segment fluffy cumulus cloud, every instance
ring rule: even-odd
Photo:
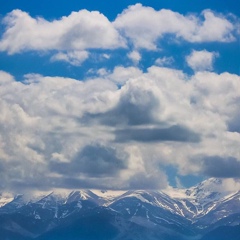
[[[239,151],[240,135],[238,131],[230,131],[230,123],[234,122],[239,111],[240,87],[240,80],[239,76],[227,73],[219,74],[208,72],[198,72],[191,77],[178,70],[154,66],[150,67],[145,73],[136,68],[125,68],[120,66],[111,71],[105,71],[105,74],[83,81],[68,78],[56,77],[47,77],[29,73],[22,82],[16,81],[13,76],[5,72],[0,72],[0,105],[1,109],[0,124],[0,157],[1,187],[10,189],[55,187],[78,188],[84,187],[125,189],[134,188],[159,188],[166,187],[168,183],[166,174],[160,167],[170,164],[178,169],[178,174],[202,174],[208,176],[230,178],[239,176],[237,169],[240,165]]]
[[[12,54],[28,50],[46,51],[49,50],[64,50],[71,51],[97,48],[112,49],[126,46],[125,45],[124,41],[106,17],[102,14],[96,11],[91,12],[86,10],[82,10],[78,12],[73,12],[68,16],[63,17],[58,20],[48,21],[43,18],[33,18],[27,13],[20,10],[13,10],[2,20],[5,25],[5,32],[4,32],[0,42],[0,51],[6,51],[10,54]]]
[[[128,56],[135,64],[138,64],[141,59],[141,56],[139,52],[137,51],[133,51],[129,53]]]
[[[81,62],[83,62],[89,57],[89,53],[86,51],[70,51],[66,53],[62,52],[61,52],[54,54],[51,58],[52,61],[62,61],[72,64],[70,65],[79,66],[83,63]]]
[[[129,79],[133,79],[142,75],[143,74],[142,70],[136,67],[130,67],[116,66],[111,73],[111,71],[108,71],[104,68],[99,69],[97,73],[97,74],[103,78],[107,79],[119,85],[124,85]]]
[[[123,11],[115,20],[114,25],[121,33],[133,43],[136,48],[144,48],[154,50],[157,46],[157,40],[164,37],[166,35],[172,34],[178,38],[190,42],[211,42],[215,41],[224,42],[234,41],[235,39],[233,34],[234,28],[234,24],[229,20],[226,17],[216,14],[210,10],[203,11],[200,16],[198,16],[191,14],[185,16],[176,12],[164,9],[157,11],[150,7],[145,7],[140,4],[136,4]]]
[[[146,7],[139,4],[129,6],[129,7],[119,14],[113,22],[110,22],[107,17],[97,11],[80,10],[62,18],[50,21],[40,17],[32,17],[26,12],[19,10],[14,10],[6,15],[3,19],[2,24],[5,28],[0,40],[0,51],[5,51],[9,54],[13,54],[29,50],[38,51],[46,51],[55,50],[60,52],[53,56],[53,60],[59,60],[66,61],[74,65],[80,65],[83,60],[87,58],[86,52],[81,51],[92,49],[115,49],[134,45],[133,48],[143,48],[152,50],[157,48],[157,41],[167,35],[172,35],[178,39],[194,43],[207,42],[230,42],[236,40],[235,33],[236,19],[215,13],[210,10],[204,10],[200,15],[192,14],[183,15],[177,12],[165,9],[157,10],[150,7]],[[130,59],[137,63],[141,58],[140,53],[135,50],[128,54]]]
[[[195,71],[213,70],[213,63],[215,58],[218,57],[218,53],[214,52],[210,52],[205,50],[199,51],[197,51],[193,50],[191,54],[186,57],[186,61],[189,67],[190,67]]]

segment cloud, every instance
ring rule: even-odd
[[[120,98],[118,104],[112,109],[95,117],[100,117],[100,122],[103,124],[115,126],[116,125],[140,125],[154,123],[158,121],[155,115],[155,111],[158,107],[158,100],[154,93],[150,90],[141,89],[141,86],[137,86],[131,83],[129,83],[122,89]]]
[[[192,84],[196,90],[194,94],[192,91],[191,98],[192,104],[199,110],[201,107],[207,111],[216,113],[224,119],[225,124],[230,124],[231,120],[234,123],[235,116],[239,113],[239,103],[240,85],[239,76],[234,74],[224,73],[218,75],[218,74],[210,72],[197,72],[192,79]]]
[[[156,65],[159,66],[167,66],[172,65],[173,61],[174,63],[174,58],[172,57],[163,57],[161,58],[157,58],[155,62]]]
[[[86,51],[71,51],[64,53],[65,52],[60,52],[52,56],[51,59],[53,61],[62,61],[70,63],[72,65],[77,66],[81,66],[82,63],[89,57],[89,53]]]
[[[10,83],[14,81],[14,77],[8,73],[0,70],[0,85],[4,86],[6,84]]]
[[[158,40],[170,35],[174,35],[178,39],[182,39],[186,41],[194,43],[209,42],[228,42],[235,41],[236,18],[228,19],[230,17],[215,13],[210,10],[204,10],[199,16],[192,14],[183,15],[179,13],[164,9],[157,11],[150,7],[145,7],[140,4],[129,6],[129,7],[116,17],[115,22],[110,22],[107,17],[97,11],[81,10],[51,21],[45,19],[41,17],[32,17],[26,12],[16,9],[6,15],[3,19],[2,23],[5,27],[0,40],[0,51],[5,51],[9,54],[13,54],[28,51],[51,51],[53,50],[60,51],[52,58],[56,60],[63,60],[75,65],[81,64],[83,57],[79,57],[80,52],[93,49],[112,49],[125,48],[133,45],[134,49],[143,48],[151,50],[157,49]],[[142,58],[137,50],[133,50],[128,56],[136,63]]]
[[[235,40],[234,33],[234,24],[225,16],[217,14],[209,10],[204,10],[199,17],[193,14],[189,14],[185,16],[179,13],[164,9],[157,11],[150,7],[145,7],[140,4],[135,4],[137,5],[130,6],[121,13],[117,17],[113,24],[122,34],[131,41],[136,48],[145,48],[151,50],[155,50],[157,47],[157,43],[158,39],[162,38],[168,34],[172,34],[178,38],[190,42],[229,42]]]
[[[125,69],[119,69],[119,71],[114,70],[114,74],[126,77],[125,79],[126,83],[116,92],[115,103],[110,107],[108,111],[100,112],[96,114],[86,115],[86,121],[97,121],[103,125],[114,126],[133,126],[157,124],[168,125],[167,122],[171,120],[173,125],[175,124],[174,120],[171,116],[171,114],[176,114],[176,109],[170,107],[178,104],[177,102],[184,94],[188,94],[187,91],[189,90],[187,84],[183,80],[184,76],[181,71],[166,69],[168,68],[159,68],[154,66],[154,67],[149,68],[147,73],[141,73],[132,69],[127,68]],[[172,95],[171,92],[174,89],[183,90],[177,95]],[[112,74],[104,76],[112,78]],[[134,75],[132,75],[132,70],[134,70]],[[121,74],[125,72],[129,74]]]
[[[186,59],[188,66],[192,68],[195,71],[213,70],[213,63],[216,57],[218,57],[218,53],[214,52],[209,52],[205,50],[199,51],[197,51],[193,50],[191,54],[186,57]]]
[[[149,190],[154,189],[162,189],[167,187],[168,186],[168,182],[166,176],[163,172],[159,171],[161,172],[154,172],[147,174],[143,172],[142,173],[138,173],[130,178],[129,181],[129,188],[132,189],[145,189]]]
[[[236,132],[240,133],[240,123],[239,118],[240,120],[240,113],[238,109],[236,113],[236,114],[230,118],[229,122],[228,123],[228,130],[231,132]],[[239,102],[240,105],[240,98],[238,102]]]
[[[187,142],[199,142],[200,140],[200,136],[192,131],[182,126],[175,125],[167,128],[156,128],[146,129],[148,128],[129,129],[117,130],[115,131],[116,141],[122,142],[135,141],[144,142],[146,143],[166,141]]]
[[[115,176],[122,170],[127,168],[127,156],[128,155],[124,154],[123,159],[117,156],[116,149],[98,144],[94,144],[86,146],[77,153],[73,158],[71,162],[59,162],[53,161],[49,164],[52,171],[57,172],[61,174],[66,175],[69,177],[83,174],[83,175],[96,178],[106,176]]]
[[[22,82],[15,79],[8,73],[0,71],[0,107],[1,111],[0,120],[0,154],[1,188],[17,190],[21,188],[81,187],[109,188],[124,189],[141,187],[137,182],[145,178],[146,183],[143,187],[161,187],[167,184],[166,176],[161,172],[161,166],[170,164],[178,169],[179,174],[201,174],[221,176],[237,176],[233,169],[238,167],[240,136],[239,132],[233,129],[232,122],[236,123],[239,110],[240,88],[239,76],[227,73],[218,74],[211,72],[196,72],[192,77],[176,69],[153,66],[149,68],[144,72],[136,67],[129,67],[117,66],[112,71],[108,70],[104,71],[102,75],[96,74],[84,80],[60,77],[52,77],[35,74],[26,74]],[[215,172],[213,167],[217,162],[228,170],[226,174]],[[192,160],[199,156],[218,156],[219,158],[207,160]],[[159,184],[162,180],[163,185]]]
[[[235,192],[239,191],[240,187],[240,182],[239,178],[234,179],[232,178],[224,178],[226,179],[222,179],[222,189],[226,190],[227,191],[237,191]]]
[[[141,56],[139,52],[137,51],[133,51],[128,54],[129,59],[131,59],[132,60],[134,64],[138,64],[141,59]]]
[[[125,85],[125,83],[131,79],[133,79],[142,75],[142,70],[136,67],[131,66],[131,67],[116,66],[113,70],[112,72],[107,71],[105,68],[99,69],[97,73],[102,77],[103,77],[112,81],[119,85]]]
[[[214,156],[210,156],[208,157],[204,157],[202,161],[202,170],[205,175],[213,177],[222,178],[240,178],[240,170],[239,172],[240,166],[240,161],[237,159],[233,157]]]
[[[240,90],[240,79],[238,75],[225,72],[220,74],[212,72],[215,59],[219,54],[205,50],[199,51],[193,50],[185,59],[189,67],[193,69],[192,75],[173,68],[174,57],[169,56],[168,50],[164,51],[167,55],[156,58],[157,54],[146,50],[157,50],[165,40],[164,46],[171,44],[191,43],[199,49],[198,44],[209,42],[231,42],[237,40],[238,28],[238,18],[232,15],[224,15],[206,9],[200,14],[189,13],[182,14],[166,9],[157,10],[137,4],[127,8],[112,22],[99,12],[82,10],[54,20],[48,20],[41,17],[33,17],[21,10],[14,10],[5,16],[1,24],[0,50],[10,54],[22,53],[26,51],[35,51],[49,54],[51,61],[61,61],[74,66],[81,66],[88,58],[93,58],[95,64],[82,79],[77,79],[29,73],[23,76],[23,80],[17,79],[7,72],[0,71],[0,170],[1,178],[0,189],[12,189],[16,191],[27,188],[43,189],[50,188],[110,188],[121,189],[160,188],[168,186],[167,177],[161,168],[170,164],[177,169],[178,174],[185,174],[215,176],[226,178],[239,176],[235,169],[239,168],[240,127],[239,122]],[[155,65],[146,67],[144,57]],[[123,55],[124,65],[115,65]],[[109,66],[103,66],[108,60]],[[225,186],[229,188],[231,180]],[[214,168],[219,164],[219,169]],[[240,185],[236,183],[235,188]]]
[[[0,42],[0,51],[6,51],[10,54],[19,53],[19,52],[32,50],[39,51],[57,50],[62,51],[81,51],[87,49],[99,48],[102,49],[111,49],[123,47],[125,46],[125,42],[105,16],[97,11],[92,11],[82,10],[78,12],[72,12],[69,16],[65,16],[58,20],[48,21],[40,17],[33,18],[26,12],[19,10],[13,10],[2,20],[5,25],[5,29]]]

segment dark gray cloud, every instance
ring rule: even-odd
[[[110,147],[103,146],[103,145],[96,144],[94,145],[88,145],[83,148],[80,152],[78,152],[71,162],[67,163],[54,161],[50,162],[50,170],[61,174],[70,176],[74,175],[83,174],[90,177],[97,177],[112,176],[116,175],[123,169],[127,169],[127,154],[123,154],[124,156],[119,157],[115,149]]]
[[[211,177],[224,178],[236,178],[240,177],[240,161],[235,158],[231,157],[226,157],[226,158],[219,156],[207,156],[209,157],[205,157],[202,161],[202,172],[206,175]]]
[[[125,142],[133,140],[133,141],[146,142],[154,142],[167,141],[188,142],[199,142],[200,140],[200,136],[196,133],[185,127],[179,125],[175,125],[167,128],[133,128],[118,130],[115,131],[115,141],[118,142]]]
[[[94,121],[99,121],[101,124],[110,126],[121,125],[128,125],[132,126],[137,125],[152,124],[160,122],[156,118],[155,114],[157,111],[160,104],[158,98],[154,95],[152,91],[138,88],[133,86],[122,94],[118,103],[114,108],[106,112],[97,114],[86,114],[80,121],[87,123]]]
[[[152,92],[148,91],[136,91],[132,92],[128,92],[124,95],[122,97],[119,103],[116,108],[109,112],[102,118],[102,122],[112,125],[118,124],[137,125],[148,124],[155,123],[156,121],[154,114],[159,104],[157,99]]]

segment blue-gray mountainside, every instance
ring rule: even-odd
[[[220,179],[211,178],[189,189],[171,189],[163,191],[149,191],[145,190],[125,191],[116,191],[80,190],[69,192],[58,190],[52,192],[44,193],[35,192],[26,194],[12,195],[9,193],[0,193],[0,240],[7,240],[109,240],[221,240],[223,239],[240,240],[240,191],[227,191],[222,189]]]

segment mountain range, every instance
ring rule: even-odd
[[[150,190],[112,191],[88,190],[82,190],[68,191],[59,189],[51,192],[34,192],[15,195],[4,192],[0,194],[0,240],[7,240],[110,240],[220,240],[224,239],[236,240],[240,240],[240,191],[227,191],[222,188],[222,179],[210,178],[191,188],[185,189],[170,188],[162,191]]]

